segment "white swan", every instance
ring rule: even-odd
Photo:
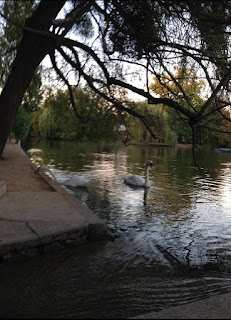
[[[68,179],[61,182],[61,184],[68,186],[77,187],[88,187],[90,183],[91,182],[87,179],[83,177],[79,176],[76,176],[76,175]]]
[[[125,183],[132,185],[146,187],[150,187],[149,174],[149,169],[152,168],[153,168],[153,163],[150,159],[146,164],[145,169],[145,179],[142,177],[138,175],[133,175],[129,177],[125,176],[122,176],[122,179],[123,177]]]

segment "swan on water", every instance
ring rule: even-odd
[[[44,165],[40,165],[35,172],[41,171],[48,172],[51,178],[58,183],[62,185],[74,187],[88,187],[90,183],[90,181],[84,177],[75,175],[68,179],[64,180],[57,180],[55,176],[52,172],[48,167]]]
[[[150,187],[149,175],[149,171],[151,167],[153,170],[153,162],[150,160],[147,161],[145,168],[145,178],[142,177],[138,175],[133,175],[129,177],[125,176],[122,176],[123,179],[125,183],[132,185],[144,187]]]
[[[90,183],[91,182],[87,179],[83,177],[75,175],[75,176],[72,177],[68,179],[61,182],[61,184],[68,186],[77,187],[88,187]]]

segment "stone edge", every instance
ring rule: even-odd
[[[56,251],[67,246],[75,246],[88,241],[105,240],[103,241],[114,240],[114,237],[109,230],[103,221],[102,223],[90,223],[80,228],[76,228],[68,230],[65,230],[56,234],[52,233],[52,234],[37,238],[24,240],[17,243],[11,244],[0,245],[0,263],[9,263],[22,260],[44,253]],[[21,152],[23,152],[28,161],[28,163],[37,174],[51,186],[53,190],[60,193],[64,193],[70,195],[67,191],[54,180],[46,174],[44,169],[39,167],[30,160],[25,152],[21,147],[20,142],[18,145]],[[5,181],[0,181],[0,196],[7,192],[7,185]],[[73,195],[73,199],[75,199]]]

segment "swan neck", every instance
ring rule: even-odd
[[[149,166],[146,166],[145,171],[145,186],[149,186],[150,185],[149,180]]]

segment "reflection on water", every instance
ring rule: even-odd
[[[53,318],[125,318],[169,306],[196,300],[220,293],[230,291],[231,285],[231,182],[231,156],[203,150],[198,154],[201,165],[206,168],[201,176],[195,167],[189,150],[181,150],[174,148],[129,147],[73,143],[36,141],[24,146],[30,158],[37,163],[48,166],[57,179],[61,181],[77,174],[91,180],[91,185],[87,188],[68,188],[76,197],[81,199],[90,209],[106,221],[109,228],[116,236],[116,241],[85,244],[73,249],[67,249],[55,254],[42,256],[23,263],[6,267],[2,266],[0,282],[2,286],[0,299],[2,307],[0,312],[1,316]],[[143,176],[145,163],[149,159],[154,162],[154,170],[150,171],[151,188],[147,189],[131,187],[122,182],[122,175],[139,174]],[[14,310],[11,304],[16,304]]]

